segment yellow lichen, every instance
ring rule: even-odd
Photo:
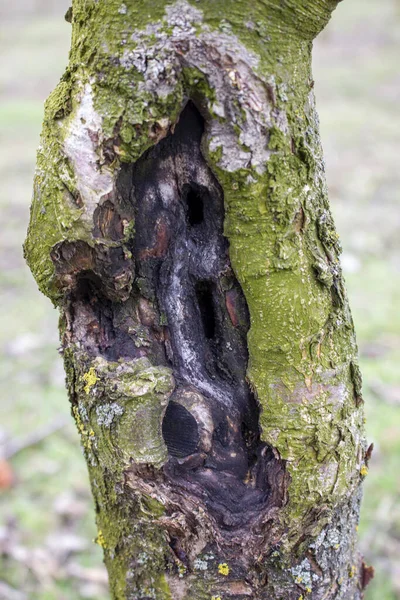
[[[211,598],[211,600],[222,600],[220,596],[219,595],[217,596],[213,595]]]
[[[365,464],[361,467],[360,472],[361,476],[364,477],[368,474],[368,468]]]
[[[88,449],[86,450],[91,450],[92,446],[92,439],[96,436],[92,428],[89,432],[86,430],[78,409],[76,405],[72,409],[77,425],[78,431],[81,435],[83,448]]]
[[[98,534],[95,540],[95,544],[96,543],[104,549],[108,548],[107,547],[107,545],[105,541],[104,535],[102,531],[103,530],[98,530]]]
[[[353,564],[349,570],[349,577],[352,578],[354,577],[357,571],[357,569],[355,565],[354,566]]]
[[[72,410],[74,415],[79,433],[83,434],[81,435],[87,434],[79,413],[77,406],[73,406]]]
[[[95,370],[94,367],[91,367],[88,372],[83,375],[83,380],[87,383],[84,387],[84,391],[88,394],[93,386],[95,385],[98,380],[98,378]]]
[[[218,571],[221,575],[228,576],[230,571],[230,569],[227,563],[220,563],[218,566]]]

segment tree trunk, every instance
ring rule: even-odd
[[[356,539],[361,483],[368,459],[363,432],[363,412],[354,333],[338,258],[340,247],[328,205],[310,63],[312,40],[327,23],[336,0],[202,0],[192,1],[76,0],[66,16],[73,24],[69,67],[47,102],[25,255],[39,286],[61,310],[60,329],[70,398],[89,470],[98,523],[98,542],[103,548],[114,600],[246,600],[360,600],[370,573],[357,553]]]

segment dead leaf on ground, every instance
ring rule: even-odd
[[[0,458],[0,490],[6,490],[10,488],[13,484],[15,480],[14,472],[9,462],[5,459]]]

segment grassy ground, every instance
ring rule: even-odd
[[[0,598],[20,600],[70,600],[80,598],[107,599],[100,549],[91,540],[96,536],[86,470],[70,415],[57,348],[57,314],[39,293],[23,261],[21,246],[27,224],[33,171],[45,97],[57,82],[67,58],[70,27],[62,18],[69,2],[62,0],[20,0],[16,5],[0,0],[0,53],[0,219],[0,391],[0,447],[10,448],[15,439],[27,443],[32,432],[44,433],[42,427],[56,429],[41,442],[17,453],[10,459],[14,479],[12,487],[7,487],[9,474],[1,461],[0,467],[0,537]],[[366,481],[360,537],[367,562],[375,564],[377,575],[367,594],[367,600],[400,600],[400,377],[398,367],[400,359],[400,266],[399,209],[400,171],[397,164],[400,139],[399,98],[400,5],[394,0],[354,0],[341,3],[332,21],[315,46],[314,72],[332,206],[344,248],[343,263],[360,346],[368,424],[369,440],[376,444],[370,473]]]

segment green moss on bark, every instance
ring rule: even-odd
[[[126,600],[128,587],[133,595],[135,589],[155,600],[171,600],[165,577],[165,566],[168,561],[169,549],[164,535],[153,521],[164,514],[164,506],[149,495],[137,492],[127,499],[124,493],[125,473],[132,463],[151,465],[156,469],[166,461],[166,450],[161,431],[162,417],[174,386],[170,368],[152,367],[146,359],[116,363],[107,361],[99,357],[95,361],[76,349],[70,348],[64,356],[71,396],[77,398],[71,409],[82,441],[82,446],[89,468],[92,490],[95,500],[98,535],[95,541],[103,548],[106,565],[109,571],[112,597],[118,600]],[[133,567],[135,572],[130,578],[129,573]]]

